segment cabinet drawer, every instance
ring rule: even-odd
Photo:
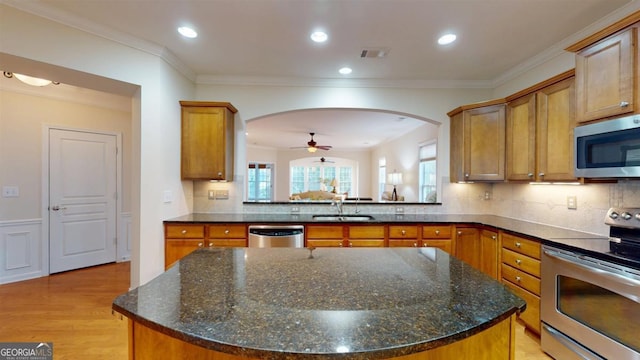
[[[389,238],[417,238],[418,232],[417,226],[409,225],[405,226],[401,225],[390,225],[389,228]]]
[[[525,323],[528,328],[539,334],[540,332],[540,298],[537,296],[508,281],[503,280],[503,282],[512,292],[526,301],[527,305],[525,311],[519,314],[519,318]]]
[[[208,246],[211,247],[246,247],[248,242],[244,239],[210,239],[208,242]]]
[[[242,224],[228,224],[224,225],[223,224],[219,225],[209,225],[209,238],[219,238],[223,239],[228,238],[246,238],[246,225]]]
[[[332,225],[323,226],[319,226],[307,226],[306,230],[307,234],[307,238],[318,239],[343,239],[343,226],[330,226]]]
[[[435,239],[428,240],[424,240],[423,238],[422,243],[423,247],[433,247],[438,248],[450,254],[452,254],[452,241],[450,240],[433,240]]]
[[[384,247],[384,239],[357,239],[355,240],[349,240],[348,242],[348,246],[351,247]]]
[[[343,243],[341,239],[309,239],[308,238],[306,247],[343,247]]]
[[[536,295],[540,296],[540,279],[536,277],[524,272],[503,263],[501,269],[502,279],[506,280],[523,288]]]
[[[353,225],[349,227],[349,239],[384,239],[384,226],[353,226]]]
[[[417,240],[415,239],[391,239],[390,238],[388,247],[417,247],[418,245]]]
[[[204,225],[179,224],[181,225],[166,225],[166,238],[178,239],[185,238],[204,238]]]
[[[504,248],[502,250],[502,262],[515,268],[521,270],[534,276],[540,278],[540,261]]]
[[[441,225],[426,225],[422,227],[422,239],[450,239],[452,235],[453,230],[453,226]]]
[[[523,238],[508,234],[509,233],[502,233],[502,245],[503,247],[511,250],[528,256],[539,260],[541,257],[541,250],[540,243],[536,241]]]

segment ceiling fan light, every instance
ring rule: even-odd
[[[13,77],[14,76],[19,80],[24,83],[32,86],[36,86],[41,87],[46,86],[52,83],[52,81],[50,80],[33,77],[21,74],[15,73],[13,73]]]
[[[317,148],[315,147],[308,147],[307,149],[309,153],[315,153],[317,150]]]

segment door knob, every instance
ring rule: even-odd
[[[66,209],[66,207],[61,207],[57,205],[50,208],[52,209],[50,210],[57,211]]]

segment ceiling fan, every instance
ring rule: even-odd
[[[322,157],[318,160],[317,160],[313,162],[318,162],[323,164],[326,163],[335,163],[335,161],[327,160],[326,158]]]
[[[323,150],[329,150],[333,147],[332,146],[326,145],[317,145],[316,141],[314,141],[313,137],[316,133],[312,132],[308,134],[312,137],[311,138],[309,142],[307,142],[307,146],[297,147],[292,147],[292,149],[301,148],[306,148],[308,152],[313,153],[317,151],[318,149]]]

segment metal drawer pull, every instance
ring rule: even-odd
[[[406,235],[406,231],[404,230],[405,229],[401,230],[401,233],[403,236]]]
[[[494,240],[498,239],[497,238],[496,234],[495,236],[494,234],[491,238]]]
[[[440,230],[436,230],[435,233],[435,235],[439,235],[440,234]]]
[[[231,232],[227,229],[226,228],[224,232],[225,234],[226,235],[227,235]]]
[[[184,235],[187,234],[187,230],[185,229],[184,229],[180,232]]]
[[[520,276],[516,276],[516,278],[515,278],[517,282],[521,282],[521,277]]]
[[[209,247],[213,247],[215,245],[213,243],[209,243]]]
[[[516,242],[515,245],[518,249],[519,248],[521,247],[521,243],[520,242]]]
[[[625,101],[621,101],[620,103],[620,107],[624,107],[622,108],[629,106],[629,102]]]
[[[203,247],[203,243],[198,243],[198,247]]]
[[[515,260],[516,264],[520,265],[522,262],[520,259],[517,259]]]

